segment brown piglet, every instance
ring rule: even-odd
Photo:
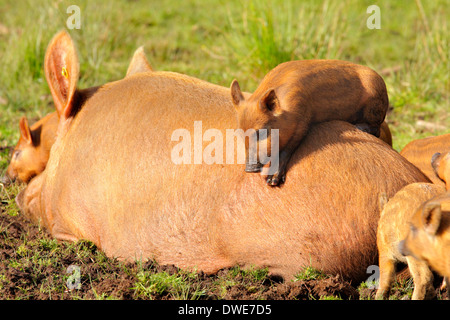
[[[380,215],[377,232],[377,244],[379,255],[380,278],[379,287],[376,296],[377,299],[386,298],[388,295],[395,276],[396,269],[395,268],[398,263],[407,263],[410,271],[414,279],[415,288],[412,296],[413,300],[429,299],[434,297],[433,275],[428,266],[424,261],[417,260],[412,257],[406,257],[402,255],[398,247],[399,242],[404,239],[409,229],[409,222],[412,216],[420,205],[424,202],[444,192],[445,188],[429,183],[414,183],[404,187],[392,197],[384,207]]]
[[[431,164],[433,155],[437,153],[445,153],[450,152],[450,133],[441,135],[414,140],[408,143],[400,152],[400,154],[422,171],[433,183],[444,186],[445,184],[437,175]]]
[[[54,112],[47,115],[29,127],[26,117],[22,117],[19,122],[20,136],[19,140],[13,151],[10,163],[7,169],[5,177],[2,179],[6,182],[17,180],[27,183],[35,176],[42,172],[45,168],[49,157],[50,150],[56,139],[56,134],[59,121],[58,114]]]
[[[282,63],[269,72],[263,79],[254,93],[247,100],[242,93],[238,83],[235,79],[231,85],[231,97],[237,112],[239,127],[244,130],[253,129],[258,133],[262,129],[266,129],[264,139],[256,136],[258,148],[254,148],[250,151],[248,145],[246,152],[246,172],[259,172],[265,163],[253,150],[267,150],[271,158],[272,129],[279,129],[279,149],[278,168],[266,175],[268,184],[274,186],[284,182],[287,163],[312,124],[333,120],[347,121],[376,136],[380,137],[380,127],[385,118],[389,103],[386,87],[383,78],[370,68],[345,61],[335,60],[303,60]]]
[[[415,212],[410,221],[408,232],[404,240],[400,242],[399,247],[400,252],[404,255],[413,258],[421,263],[426,264],[433,270],[443,276],[448,291],[450,287],[450,191],[437,196],[427,201]]]
[[[446,152],[448,153],[436,153],[432,158],[432,166],[437,176],[446,183],[446,187],[447,191],[450,191],[450,152]]]

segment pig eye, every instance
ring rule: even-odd
[[[21,150],[16,150],[15,152],[14,150],[12,157],[13,159],[17,159],[19,156],[21,152]]]

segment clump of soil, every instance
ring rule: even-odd
[[[339,298],[345,300],[359,300],[359,294],[356,288],[352,287],[349,283],[345,281],[338,275],[324,279],[312,280],[302,280],[286,284],[283,283],[273,287],[265,293],[264,292],[263,298],[273,300],[281,299],[296,300],[318,300],[325,297],[330,297]]]

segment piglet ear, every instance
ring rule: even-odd
[[[53,37],[47,49],[45,57],[45,66],[44,64],[46,78],[52,94],[56,109],[60,118],[66,119],[70,117],[76,103],[76,89],[79,76],[79,67],[77,53],[70,35],[65,31],[61,31]]]
[[[439,166],[441,158],[441,153],[438,152],[434,154],[433,155],[431,159],[431,163],[432,167],[434,170],[436,174],[437,174],[439,170]]]
[[[143,45],[136,50],[130,63],[127,70],[126,77],[128,77],[134,74],[153,71],[152,67],[151,66],[146,57]]]
[[[230,87],[231,91],[231,93],[232,101],[236,109],[245,99],[240,88],[239,84],[237,80],[233,80]]]
[[[264,94],[260,100],[259,105],[260,109],[264,112],[272,113],[272,114],[276,115],[281,114],[281,107],[278,98],[274,89],[268,89]]]
[[[423,209],[422,216],[422,220],[424,228],[427,233],[431,235],[435,235],[439,228],[441,221],[442,213],[440,204],[431,202],[431,203],[426,204]]]
[[[26,117],[23,117],[20,119],[19,126],[21,136],[27,143],[31,144],[32,142],[31,130],[30,130]]]

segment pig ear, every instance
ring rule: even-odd
[[[150,72],[154,70],[152,68],[146,57],[143,45],[136,50],[130,63],[127,70],[126,77],[128,77],[134,74],[145,72]]]
[[[276,115],[281,114],[281,108],[276,94],[274,89],[269,89],[265,93],[260,100],[259,105],[260,109],[264,112],[268,112]]]
[[[422,214],[422,221],[426,232],[431,235],[435,235],[440,226],[442,214],[441,207],[442,206],[438,203],[430,203],[426,205],[425,204]]]
[[[237,108],[245,99],[241,91],[238,81],[235,79],[234,79],[231,84],[230,90],[231,88],[231,93],[232,101],[235,107]]]
[[[31,144],[32,142],[31,130],[30,130],[26,117],[23,117],[20,119],[19,126],[21,136],[27,143]]]
[[[439,164],[441,157],[441,153],[438,152],[434,154],[433,155],[431,159],[431,164],[436,174],[437,174],[439,168]]]
[[[77,83],[79,76],[79,67],[77,54],[71,38],[66,31],[61,31],[52,39],[47,49],[45,57],[45,75],[52,94],[56,109],[60,118],[68,118],[71,114],[75,105]]]

